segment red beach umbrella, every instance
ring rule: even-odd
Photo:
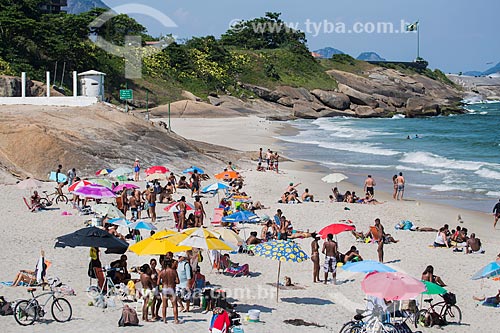
[[[318,232],[318,234],[320,234],[322,239],[326,238],[328,234],[331,234],[336,235],[346,231],[350,231],[355,230],[355,226],[346,224],[335,223],[325,227]]]
[[[68,188],[69,192],[72,192],[79,188],[93,184],[89,181],[85,180],[81,180],[74,183],[70,186]]]
[[[174,212],[179,212],[179,210],[178,206],[180,202],[176,202],[171,204],[170,204],[164,208],[164,211],[169,212],[176,213]],[[192,210],[194,210],[194,206],[192,204],[186,203],[186,209],[187,211]]]
[[[171,171],[169,169],[163,166],[153,166],[145,170],[146,175],[149,175],[157,173],[164,174]]]

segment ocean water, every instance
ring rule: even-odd
[[[280,137],[285,143],[286,154],[293,158],[318,162],[336,172],[340,172],[349,176],[351,182],[362,185],[367,175],[371,174],[377,182],[376,189],[392,192],[392,175],[402,172],[406,179],[405,195],[410,198],[427,200],[489,213],[500,196],[500,103],[468,104],[469,114],[412,119],[401,117],[395,117],[391,119],[361,119],[341,117],[312,120],[300,120],[289,122],[300,131],[297,135]],[[340,183],[339,187],[341,191],[349,190]]]

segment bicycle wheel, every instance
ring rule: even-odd
[[[33,324],[37,317],[37,307],[35,303],[31,303],[27,300],[20,300],[16,305],[14,309],[14,317],[17,323],[23,326],[27,326]]]
[[[68,202],[68,198],[64,195],[61,195],[57,196],[55,200],[56,202],[56,204],[62,203],[67,204]]]
[[[420,327],[419,326],[419,325],[423,327],[431,327],[433,324],[432,316],[430,314],[427,309],[422,309],[424,310],[419,310],[415,315],[414,321],[415,327],[416,328]]]
[[[350,321],[343,325],[343,326],[339,332],[340,333],[362,333],[363,331],[363,325],[358,322],[354,321]]]
[[[48,207],[52,205],[52,204],[53,203],[46,198],[41,198],[40,201],[40,205],[44,207]]]
[[[54,319],[58,322],[65,322],[70,320],[72,316],[72,308],[70,304],[66,299],[62,298],[55,298],[52,304],[51,308],[51,312]]]
[[[455,305],[447,305],[447,306],[443,308],[441,312],[441,316],[447,324],[449,324],[460,325],[462,318],[462,316],[461,311],[459,307]]]
[[[387,333],[398,333],[399,331],[393,324],[389,323],[382,323],[380,332]]]

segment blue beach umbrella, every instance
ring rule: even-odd
[[[500,275],[500,266],[498,262],[494,261],[495,262],[491,262],[487,265],[482,268],[473,275],[471,279],[474,280],[478,280],[478,279],[495,277]]]
[[[135,229],[152,230],[157,230],[157,228],[151,223],[143,221],[137,221],[127,226],[131,229]]]
[[[222,218],[222,222],[233,223],[258,223],[260,220],[259,216],[249,211],[239,211],[227,216],[226,216]]]
[[[218,182],[207,186],[203,188],[201,192],[204,193],[214,192],[220,190],[228,189],[229,187],[228,185],[221,183]]]
[[[192,173],[196,170],[198,174],[204,174],[204,171],[201,169],[195,166],[191,166],[191,167],[184,170],[183,169],[183,173],[187,174],[188,173]]]
[[[273,260],[277,260],[279,263],[278,269],[277,288],[277,296],[276,300],[278,303],[279,284],[280,270],[281,266],[281,262],[292,262],[299,263],[309,259],[306,253],[302,250],[300,246],[292,241],[276,240],[271,241],[267,242],[256,245],[253,251],[255,255]]]
[[[124,218],[113,218],[108,221],[109,223],[120,226],[129,227],[133,222],[130,221]]]
[[[342,266],[343,269],[348,271],[355,272],[367,273],[376,272],[396,272],[396,270],[392,269],[392,268],[377,261],[367,260],[363,261],[357,262],[350,262]]]

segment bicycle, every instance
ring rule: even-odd
[[[64,298],[55,296],[59,293],[53,289],[56,287],[60,287],[62,283],[56,284],[59,280],[55,279],[50,285],[50,291],[41,294],[35,297],[34,293],[38,288],[28,288],[27,290],[31,295],[31,299],[27,300],[21,300],[17,302],[14,308],[14,317],[17,323],[23,326],[27,326],[44,317],[45,313],[45,307],[51,300],[51,313],[53,318],[58,322],[66,322],[72,319],[72,307],[68,300]],[[40,298],[49,295],[45,302],[41,303]]]
[[[115,271],[122,272],[122,269],[110,268],[107,269],[102,269],[102,271],[98,271],[96,268],[96,276],[101,273],[106,274],[102,285],[99,285],[99,281],[97,278],[97,285],[92,285],[87,288],[87,292],[88,296],[94,299],[98,299],[101,295],[107,298],[114,298],[118,296],[120,300],[128,295],[127,294],[124,287],[115,285],[110,275],[110,273]],[[116,302],[113,303],[116,304]]]
[[[47,191],[42,191],[45,196],[40,198],[39,202],[43,207],[47,207],[51,206],[54,202],[54,200],[56,204],[63,203],[67,204],[69,200],[65,195],[60,193],[57,190],[53,193],[47,194]]]
[[[385,323],[381,320],[381,316],[385,313],[380,305],[374,303],[370,300],[366,300],[372,304],[374,308],[366,315],[362,315],[368,310],[357,310],[356,309],[357,313],[354,317],[354,321],[350,321],[343,325],[339,333],[398,333],[399,331],[393,324],[389,323]],[[368,320],[363,320],[368,317]]]
[[[415,315],[415,327],[417,328],[419,324],[428,327],[432,327],[433,325],[448,324],[452,324],[461,325],[462,315],[460,308],[456,305],[456,301],[455,294],[450,294],[440,295],[443,297],[443,301],[434,304],[432,303],[433,299],[431,298],[423,300],[424,302],[429,303],[429,308],[419,310]]]

